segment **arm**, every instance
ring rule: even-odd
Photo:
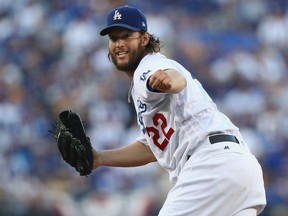
[[[95,169],[101,166],[125,167],[131,167],[144,165],[156,161],[156,159],[149,147],[140,142],[136,141],[136,142],[126,146],[122,148],[116,149],[111,150],[97,151],[93,148],[93,159],[94,157],[93,165],[93,169]]]
[[[176,70],[174,69],[168,69],[164,70],[157,70],[149,79],[149,84],[152,88],[162,92],[171,93],[178,93],[182,91],[186,86],[186,81],[185,77]]]

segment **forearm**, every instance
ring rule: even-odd
[[[126,167],[131,167],[144,165],[149,163],[152,162],[156,161],[156,159],[149,147],[139,142],[134,143],[126,146],[122,148],[116,149],[99,151],[93,150],[93,159],[94,157],[93,169],[95,169],[100,166]]]
[[[173,93],[178,93],[182,91],[186,86],[187,85],[185,77],[183,76],[177,71],[173,69],[166,69],[168,70],[163,70],[167,72],[171,80],[171,89],[170,89],[166,92]]]

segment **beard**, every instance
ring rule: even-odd
[[[111,60],[118,70],[126,72],[134,72],[138,66],[144,55],[144,50],[142,51],[138,51],[138,52],[134,50],[130,52],[130,58],[129,62],[120,64],[118,63],[116,55],[113,55],[109,49],[109,53],[108,55]]]

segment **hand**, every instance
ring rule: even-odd
[[[172,87],[172,80],[167,71],[163,70],[158,70],[152,75],[151,76],[149,80],[149,85],[154,89],[164,92],[169,91]]]
[[[158,70],[153,74],[150,76],[149,80],[149,84],[151,88],[157,90],[161,92],[170,93],[178,93],[182,91],[186,86],[186,79],[181,73],[174,69],[167,69],[163,70]]]

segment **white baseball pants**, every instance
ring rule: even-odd
[[[158,216],[255,216],[263,211],[266,204],[265,192],[264,187],[262,170],[260,165],[256,159],[244,145],[232,142],[221,142],[210,144],[208,137],[195,151],[185,165],[178,178],[178,181],[168,194],[167,198]]]

